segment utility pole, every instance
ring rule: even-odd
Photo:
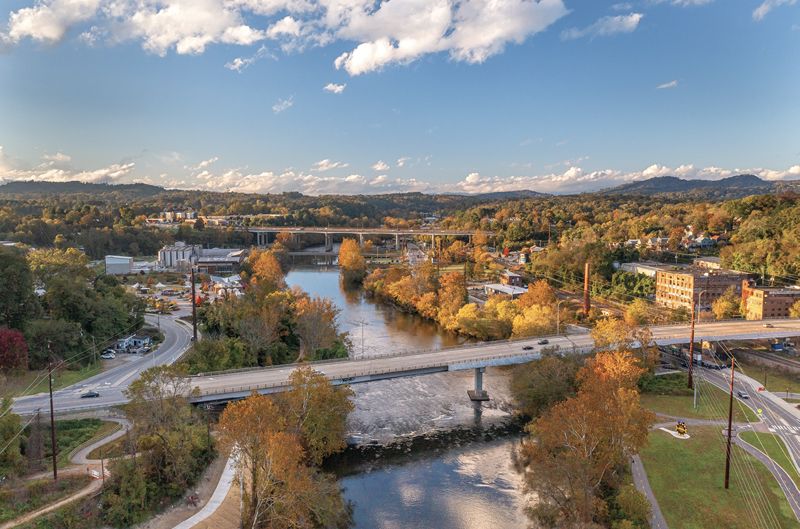
[[[195,275],[195,269],[192,265],[191,272],[191,283],[192,305],[192,318],[193,336],[193,340],[196,344],[197,340],[197,332],[196,309],[196,298]]]
[[[53,476],[55,482],[58,478],[57,467],[57,452],[56,429],[54,415],[54,411],[52,379],[53,367],[51,356],[48,365],[49,396],[51,427],[51,448],[52,454]],[[48,351],[50,354],[50,343],[48,340]]]
[[[696,305],[692,299],[691,322],[690,340],[689,349],[688,379],[688,388],[692,389],[694,385],[693,380],[694,347],[695,329],[695,319]]]
[[[99,448],[100,453],[101,467],[101,472],[103,487],[105,482],[105,477],[104,460],[103,455],[102,453],[103,447],[102,444]]]
[[[730,463],[731,453],[732,421],[733,388],[734,387],[735,357],[731,354],[731,374],[730,383],[729,402],[728,425],[725,469],[724,486],[725,490],[729,488]]]
[[[588,317],[589,316],[590,308],[589,279],[590,267],[590,262],[587,260],[585,264],[584,277],[584,315]]]

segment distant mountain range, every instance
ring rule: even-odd
[[[776,182],[764,180],[752,174],[742,174],[718,180],[689,180],[671,176],[656,177],[624,184],[614,187],[593,192],[602,195],[657,196],[665,195],[699,199],[725,199],[792,190],[800,193],[800,181],[784,181]],[[0,196],[10,195],[35,197],[62,194],[84,194],[99,195],[111,193],[121,195],[129,199],[146,198],[165,193],[190,193],[194,191],[170,191],[158,186],[140,183],[128,184],[85,183],[77,181],[64,182],[12,181],[0,185]],[[416,192],[379,195],[370,195],[371,199],[409,200],[432,199],[437,196],[446,203],[458,202],[466,206],[482,202],[489,202],[505,200],[516,200],[548,196],[548,194],[529,190],[490,192],[477,194],[455,193],[445,193],[434,195]],[[284,196],[305,197],[300,193],[283,193]]]
[[[77,181],[61,182],[27,181],[10,181],[0,186],[0,195],[15,195],[38,196],[62,194],[96,194],[119,193],[132,197],[147,197],[156,195],[165,191],[162,187],[141,183],[127,184],[86,183]]]
[[[598,192],[605,195],[642,195],[649,196],[670,194],[714,198],[733,198],[800,188],[798,181],[789,181],[773,182],[765,180],[751,174],[743,174],[716,180],[687,180],[672,176],[655,177],[645,180],[632,182]]]

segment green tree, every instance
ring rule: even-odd
[[[4,477],[17,474],[21,471],[24,465],[24,460],[21,451],[21,446],[25,439],[21,435],[22,428],[20,417],[11,411],[12,399],[7,397],[3,399],[0,405],[0,448],[8,446],[5,450],[0,451],[0,477]]]
[[[793,318],[800,318],[800,300],[798,300],[791,306],[789,312],[789,316]]]
[[[0,284],[3,290],[0,296],[0,325],[22,330],[27,319],[37,316],[37,305],[34,296],[33,277],[23,253],[16,248],[0,246]]]
[[[548,355],[529,363],[515,366],[511,374],[511,392],[521,412],[527,416],[534,418],[554,404],[574,395],[577,388],[576,375],[581,363],[572,357],[563,357]]]

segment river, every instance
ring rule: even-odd
[[[507,373],[502,370],[488,369],[483,384],[492,399],[476,407],[465,394],[474,382],[470,371],[437,374],[353,385],[355,409],[348,419],[349,438],[363,448],[351,448],[343,457],[349,459],[340,474],[346,497],[353,504],[355,529],[427,528],[448,529],[484,528],[521,529],[529,526],[522,509],[524,500],[519,475],[513,470],[511,454],[519,435],[509,434],[512,410]],[[301,288],[312,295],[331,298],[340,310],[339,327],[350,334],[353,357],[368,357],[453,346],[464,342],[463,338],[445,331],[434,323],[374,301],[361,290],[346,289],[341,285],[337,267],[298,267],[287,274],[287,284]]]

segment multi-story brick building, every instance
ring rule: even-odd
[[[723,270],[711,270],[694,268],[672,269],[658,270],[656,274],[656,303],[666,307],[676,309],[682,307],[688,310],[692,310],[692,305],[696,304],[699,311],[710,310],[712,303],[726,292],[728,288],[732,287],[736,289],[737,294],[741,295],[742,281],[748,275],[738,272]]]
[[[800,299],[800,286],[784,287],[757,287],[752,280],[743,280],[742,285],[742,296],[746,319],[753,320],[788,317],[790,308]]]

